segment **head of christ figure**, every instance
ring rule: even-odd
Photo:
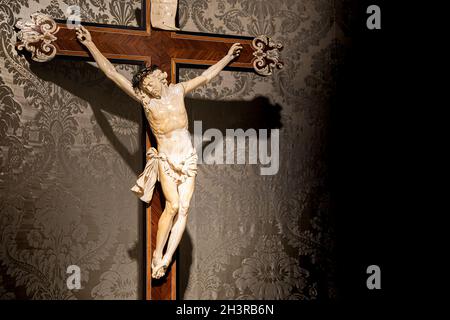
[[[147,95],[151,98],[155,98],[160,99],[162,91],[162,87],[168,85],[167,77],[167,73],[160,70],[157,66],[154,65],[150,67],[146,67],[139,71],[133,78],[132,84],[134,89],[136,93],[142,94],[142,93]]]

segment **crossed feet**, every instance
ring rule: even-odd
[[[169,258],[165,256],[162,258],[153,256],[152,263],[151,262],[152,274],[152,278],[157,279],[159,279],[164,276],[171,262]]]

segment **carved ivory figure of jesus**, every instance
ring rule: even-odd
[[[160,181],[166,201],[164,210],[159,220],[158,226],[156,247],[153,253],[152,265],[152,277],[157,279],[163,277],[185,230],[190,202],[194,189],[195,177],[197,173],[197,156],[188,129],[188,120],[184,102],[184,96],[196,88],[209,82],[234,59],[240,55],[242,47],[239,43],[232,45],[227,55],[196,78],[177,84],[168,84],[166,73],[154,67],[150,68],[145,68],[135,75],[132,82],[117,72],[113,65],[104,57],[93,42],[88,30],[81,26],[77,30],[77,38],[90,52],[101,70],[119,87],[134,99],[142,104],[153,133],[156,138],[158,149],[150,148],[146,153],[147,162],[144,170],[139,176],[136,183],[131,189],[142,201],[150,203],[156,181]],[[163,255],[163,249],[168,240],[166,251]]]

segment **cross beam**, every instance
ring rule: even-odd
[[[278,52],[282,47],[281,43],[276,43],[264,36],[255,38],[202,35],[183,32],[164,31],[152,29],[150,22],[150,1],[145,1],[146,23],[144,30],[135,30],[86,24],[84,25],[90,32],[93,40],[97,47],[107,58],[131,61],[138,61],[147,65],[156,64],[162,70],[167,72],[169,80],[174,83],[177,79],[176,71],[178,64],[212,65],[218,61],[226,54],[233,43],[239,42],[243,47],[240,56],[229,66],[245,70],[254,70],[263,75],[270,75],[273,68],[282,68],[282,64],[279,60]],[[75,30],[70,28],[63,21],[56,23],[52,18],[39,13],[31,15],[32,21],[20,22],[16,26],[21,30],[18,35],[17,49],[25,49],[31,52],[33,60],[43,62],[50,60],[56,55],[74,57],[90,57],[89,53],[77,40]],[[166,277],[157,281],[152,281],[151,274],[151,258],[156,242],[156,234],[159,218],[163,212],[164,200],[161,190],[156,187],[153,198],[146,210],[146,241],[147,245],[146,260],[146,299],[160,300],[165,299],[176,299],[176,260],[172,266]],[[146,149],[151,147],[151,132],[147,125],[146,134]]]
[[[131,35],[114,29],[102,29],[86,27],[91,33],[93,41],[102,53],[109,59],[128,59],[140,61],[144,61],[148,64],[156,64],[162,70],[167,72],[169,76],[174,77],[174,66],[179,63],[211,65],[223,58],[232,44],[238,42],[242,44],[243,48],[241,55],[229,66],[244,69],[253,69],[253,57],[252,39],[245,37],[222,37],[186,34],[179,32],[160,31],[153,30],[149,33]],[[57,50],[57,55],[89,57],[88,53],[77,40],[75,32],[64,25],[59,25],[58,39],[55,43]]]

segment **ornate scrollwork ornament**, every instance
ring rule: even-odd
[[[16,45],[17,50],[25,50],[31,53],[32,57],[32,60],[39,62],[46,62],[52,60],[55,56],[57,52],[57,49],[53,43],[57,40],[56,34],[59,30],[59,28],[54,20],[50,17],[41,13],[33,13],[31,16],[31,21],[27,21],[25,22],[21,20],[16,23],[16,27],[20,30],[17,35],[18,41]]]
[[[272,75],[275,68],[279,69],[283,69],[284,63],[280,59],[280,52],[283,48],[282,42],[277,42],[265,35],[261,35],[253,39],[252,46],[255,50],[253,54],[255,58],[253,60],[253,67],[257,73],[263,76],[268,76]]]

